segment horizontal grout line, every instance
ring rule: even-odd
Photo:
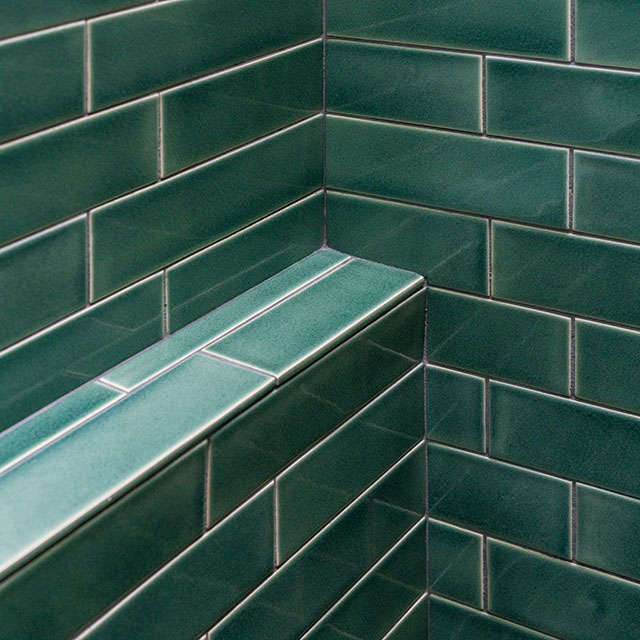
[[[5,253],[9,252],[33,241],[36,241],[52,232],[54,232],[71,225],[87,217],[87,212],[82,212],[71,216],[42,229],[40,229],[29,235],[21,237],[12,242],[0,246],[0,258]]]
[[[254,366],[242,361],[229,357],[208,351],[206,350],[213,345],[209,345],[208,347],[204,347],[194,352],[192,355],[201,355],[217,361],[226,363],[264,376],[272,379],[277,380],[276,376],[272,373],[264,369]]]
[[[380,640],[391,640],[392,636],[395,632],[413,612],[416,609],[426,600],[428,599],[428,593],[424,593],[414,602],[411,605],[394,624],[389,630]]]
[[[0,49],[5,45],[10,45],[31,39],[55,33],[78,27],[85,24],[87,18],[78,18],[72,21],[39,29],[39,30],[30,31],[0,39]]]

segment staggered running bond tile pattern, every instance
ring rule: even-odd
[[[640,5],[632,0],[485,0],[481,3],[458,0],[327,0],[327,230],[329,247],[424,274],[428,282],[427,390],[430,610],[429,640],[496,639],[512,640],[638,638],[640,633],[640,487],[635,470],[640,454],[640,89]]]

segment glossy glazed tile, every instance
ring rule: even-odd
[[[571,145],[591,149],[640,154],[640,127],[637,120],[637,114],[640,107],[640,77],[636,74],[614,71],[489,58],[487,62],[487,133]]]
[[[284,472],[277,480],[278,546],[279,562],[282,562],[404,454],[424,437],[423,371],[421,366],[377,398],[330,436]]]
[[[475,529],[489,535],[496,536],[559,556],[568,557],[570,552],[571,486],[569,482],[479,456],[434,444],[428,446],[429,466],[429,508],[431,516]]]
[[[157,109],[155,97],[143,101],[60,127],[48,132],[4,145],[0,149],[0,191],[3,197],[3,215],[0,220],[0,244],[81,212],[106,200],[155,180],[157,173]]]
[[[493,226],[493,290],[496,297],[622,323],[640,325],[638,286],[640,279],[640,248],[606,241],[495,222]]]
[[[384,0],[328,0],[328,29],[330,34],[369,38],[464,49],[474,49],[562,59],[568,59],[569,36],[568,7],[566,0],[546,0],[516,5],[508,0],[490,0],[471,4],[463,0],[432,0],[426,5],[420,0],[407,0],[401,3],[391,3]]]
[[[3,89],[0,95],[0,140],[5,140],[82,115],[84,110],[83,67],[84,27],[79,24],[61,30],[16,41],[0,44],[0,85]]]
[[[239,3],[234,0],[221,0],[212,4],[209,0],[188,0],[184,2],[155,5],[143,10],[98,19],[91,24],[92,50],[91,62],[92,76],[92,109],[98,108],[186,80],[320,35],[322,31],[322,6],[313,0],[282,0],[277,6],[267,3]],[[181,46],[166,46],[175,41]]]
[[[200,355],[196,355],[158,379],[7,473],[0,484],[0,517],[6,525],[0,532],[0,573],[23,562],[126,490],[143,479],[164,463],[205,437],[215,425],[227,420],[265,393],[273,384],[271,378]],[[40,478],[48,478],[44,485]]]
[[[86,303],[86,218],[81,218],[16,244],[0,249],[0,294],[2,301],[0,308],[0,349],[30,334],[83,307]]]
[[[134,637],[140,640],[154,640],[198,637],[209,628],[250,590],[270,574],[273,567],[273,487],[267,487],[249,502],[199,540],[135,591],[117,607],[82,634],[78,640],[110,639],[120,637]]]
[[[405,126],[330,116],[327,120],[327,183],[329,187],[398,199],[416,203],[563,228],[567,227],[566,185],[567,177],[567,154],[565,150]],[[496,176],[501,177],[496,185]]]
[[[397,625],[385,638],[385,640],[419,640],[427,637],[427,625],[428,601],[426,597],[422,597],[405,615]]]
[[[169,268],[167,272],[169,327],[174,330],[216,308],[264,281],[316,250],[323,244],[324,212],[322,193],[266,218],[251,226]]]
[[[429,578],[430,592],[452,598],[478,608],[482,608],[482,535],[431,519],[429,519]]]
[[[636,242],[640,242],[640,219],[636,204],[640,198],[640,161],[584,152],[575,152],[575,196],[574,228],[577,230]]]
[[[0,385],[4,400],[0,406],[0,431],[101,374],[111,367],[162,338],[162,277],[156,276],[124,291],[100,304],[88,308],[69,318],[0,356]]]
[[[218,520],[291,461],[357,411],[383,389],[423,359],[425,293],[420,292],[337,348],[216,433],[212,438],[212,455],[210,475],[210,512],[212,521]]]
[[[540,631],[568,640],[601,640],[605,638],[634,639],[640,626],[640,586],[565,562],[495,541],[489,541],[488,555],[489,573],[489,611],[499,616],[510,619]]]
[[[254,222],[271,212],[319,188],[322,183],[322,121],[318,117],[261,142],[94,211],[92,215],[93,264],[93,299],[97,299]]]
[[[637,365],[640,360],[640,333],[579,320],[576,324],[576,393],[579,397],[607,405],[640,413],[640,369]]]
[[[488,230],[487,221],[473,217],[436,211],[428,209],[357,196],[330,192],[327,201],[327,242],[332,247],[360,257],[420,273],[432,284],[478,293],[488,293]]]
[[[327,44],[327,106],[330,111],[349,114],[373,116],[395,120],[473,131],[481,131],[480,104],[480,85],[481,60],[479,56],[431,51],[420,49],[335,40],[329,40]]]
[[[640,479],[628,470],[633,467],[640,451],[640,419],[590,405],[496,383],[491,383],[490,454],[509,461],[615,490],[640,496]]]
[[[427,403],[426,407],[427,425],[427,437],[432,440],[480,452],[484,452],[484,383],[481,378],[432,366],[427,368]]]
[[[322,43],[311,44],[192,84],[163,93],[164,157],[164,170],[167,175],[309,116],[322,109]]]
[[[427,354],[430,362],[450,365],[479,373],[565,394],[569,392],[569,320],[558,316],[478,298],[431,289],[428,296],[429,316],[429,330],[427,344]]]
[[[363,495],[342,515],[279,570],[267,584],[247,600],[211,632],[209,640],[258,640],[264,638],[278,638],[282,640],[296,640],[307,629],[413,526],[422,518],[424,507],[424,449],[419,447],[391,470]]]
[[[101,513],[6,581],[0,584],[0,596],[5,614],[0,629],[1,640],[37,640],[45,637],[51,640],[67,640],[120,599],[124,594],[169,560],[202,533],[206,446],[200,445]]]

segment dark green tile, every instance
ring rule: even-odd
[[[640,360],[640,333],[594,323],[578,321],[576,328],[576,395],[581,398],[640,413],[640,369],[637,364]]]
[[[81,218],[13,245],[0,249],[0,297],[2,301],[0,308],[0,349],[26,336],[83,307],[86,303],[86,218]]]
[[[169,327],[173,331],[236,297],[316,250],[322,245],[324,226],[323,194],[318,194],[277,214],[270,216],[172,267],[167,270]]]
[[[490,454],[509,461],[615,490],[640,496],[640,478],[629,471],[636,463],[640,450],[640,419],[590,405],[496,383],[491,383],[491,407]]]
[[[427,627],[428,601],[425,596],[415,605],[411,609],[387,637],[385,640],[424,640],[427,636]]]
[[[354,255],[413,271],[424,275],[429,283],[477,293],[488,293],[488,224],[486,220],[352,195],[329,193],[327,200],[327,241],[330,246]]]
[[[562,561],[490,540],[488,553],[489,575],[489,608],[490,612],[540,631],[568,640],[601,640],[605,639],[635,640],[640,624],[640,586]]]
[[[489,58],[487,64],[487,133],[571,145],[592,149],[623,152],[633,154],[640,154],[640,126],[637,115],[640,105],[640,77],[626,72],[582,68],[574,66],[515,61]]]
[[[276,4],[263,2],[239,3],[235,0],[187,0],[179,3],[156,4],[139,11],[106,17],[92,23],[91,32],[92,108],[98,108],[177,83],[268,52],[321,35],[322,6],[316,0],[282,0]]]
[[[427,425],[427,435],[429,439],[480,452],[484,451],[484,381],[477,377],[432,366],[427,367],[427,403],[426,407]]]
[[[0,356],[0,387],[3,393],[3,402],[0,408],[0,431],[99,375],[111,367],[162,338],[162,279],[157,275],[97,305],[90,307],[15,349]]]
[[[540,0],[530,3],[514,3],[510,0],[488,0],[470,3],[465,0],[431,0],[427,5],[421,0],[407,0],[399,4],[385,0],[328,0],[328,29],[331,34],[407,42],[453,48],[474,49],[562,59],[568,59],[569,38],[568,7],[566,0]]]
[[[118,501],[33,562],[0,585],[0,595],[5,613],[0,630],[1,640],[41,640],[67,640],[121,598],[126,593],[203,532],[204,478],[206,448],[203,444]]]
[[[3,214],[0,220],[0,244],[86,210],[111,198],[155,180],[157,175],[157,110],[155,97],[73,123],[42,134],[13,142],[0,148],[0,191],[3,201]]]
[[[640,214],[638,214],[637,203],[640,199],[640,161],[583,152],[575,152],[575,201],[574,228],[580,231],[640,242]]]
[[[414,445],[424,436],[423,369],[419,367],[406,377],[372,402],[329,437],[283,473],[277,480],[277,505],[279,530],[278,549],[280,563],[289,556]]]
[[[431,362],[451,365],[479,373],[565,394],[569,392],[569,319],[484,299],[433,289],[429,291],[428,302],[429,311],[428,358]]]
[[[493,294],[501,298],[622,323],[640,325],[640,316],[638,304],[638,283],[640,279],[640,248],[601,240],[495,222],[493,226]]]
[[[429,524],[429,576],[430,592],[446,596],[478,608],[482,608],[482,535],[430,519]]]
[[[57,31],[0,44],[0,85],[2,89],[0,96],[0,140],[5,140],[84,114],[83,66],[84,30],[82,26],[75,25]]]
[[[271,573],[273,566],[273,487],[267,487],[249,502],[195,543],[169,565],[150,579],[80,637],[90,640],[134,637],[138,640],[155,640],[198,637],[209,628],[250,590]]]
[[[367,115],[396,120],[473,131],[481,131],[480,102],[481,95],[480,84],[481,60],[479,56],[337,40],[329,40],[327,46],[327,108],[334,112],[358,115]]]
[[[317,118],[252,146],[161,183],[156,186],[95,210],[92,215],[93,261],[93,299],[97,299],[254,222],[269,213],[321,187],[322,183],[322,120]]]
[[[416,203],[563,228],[567,228],[567,211],[566,192],[568,157],[565,150],[393,124],[365,121],[331,115],[327,120],[327,183],[329,187],[398,199]],[[487,189],[487,184],[495,184],[496,176],[500,176],[500,188]]]
[[[429,511],[431,516],[440,518],[518,543],[567,558],[570,552],[571,486],[569,482],[472,454],[434,444],[428,446],[429,466]]]
[[[424,333],[424,294],[420,292],[381,318],[284,385],[212,436],[212,464],[210,474],[210,511],[212,520],[216,521],[313,444],[366,404],[371,398],[422,360]]]
[[[163,95],[163,123],[164,129],[163,146],[165,175],[171,173],[309,116],[322,109],[322,44],[318,42],[201,81],[171,90]]]

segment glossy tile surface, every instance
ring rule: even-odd
[[[496,536],[564,557],[568,557],[570,549],[570,483],[562,480],[489,459],[482,456],[467,453],[434,444],[428,446],[429,466],[429,508],[431,516],[475,529],[492,536]]]
[[[425,638],[427,633],[427,608],[428,602],[425,596],[417,603],[411,609],[387,637],[385,640],[412,640]]]
[[[329,40],[327,44],[327,106],[330,111],[347,114],[366,115],[395,120],[480,132],[480,84],[481,60],[479,56],[431,51],[420,49],[335,40]]]
[[[569,377],[569,319],[501,303],[432,289],[428,295],[429,315],[429,330],[427,344],[428,357],[431,362],[451,365],[478,373],[521,383],[568,395]]]
[[[332,116],[327,119],[327,183],[329,187],[388,197],[416,203],[563,228],[567,226],[566,188],[567,172],[567,153],[563,150],[385,123],[371,122]],[[500,176],[500,187],[490,188],[486,185],[496,185],[496,176]]]
[[[327,242],[332,247],[360,257],[420,273],[433,285],[440,285],[471,292],[488,293],[488,226],[486,221],[475,217],[435,211],[428,209],[357,196],[330,192],[327,201]]]

